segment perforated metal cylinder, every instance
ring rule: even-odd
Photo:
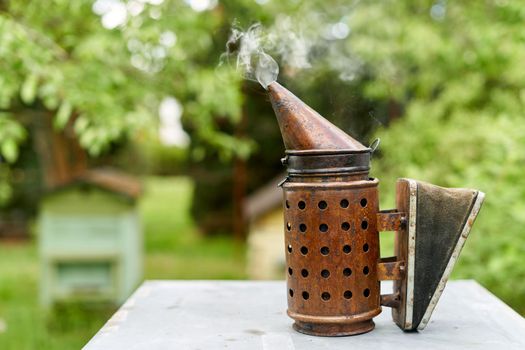
[[[284,200],[284,216],[285,250],[287,266],[288,315],[295,320],[294,328],[303,333],[325,336],[336,336],[358,334],[372,330],[374,326],[372,318],[381,312],[380,301],[380,284],[377,278],[376,266],[380,257],[379,250],[379,239],[376,223],[376,216],[378,209],[377,180],[368,179],[367,174],[348,178],[337,176],[319,176],[295,177],[283,184]]]

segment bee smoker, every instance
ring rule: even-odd
[[[378,201],[378,180],[369,177],[372,149],[364,146],[325,119],[282,86],[275,82],[268,86],[269,96],[277,118],[287,154],[282,160],[289,174],[281,184],[283,192],[285,249],[287,268],[287,281],[288,315],[295,320],[294,329],[303,333],[320,336],[340,336],[361,334],[372,330],[374,326],[373,318],[379,314],[382,306],[391,307],[394,321],[403,331],[422,329],[426,326],[485,197],[482,192],[466,189],[448,189],[409,179],[399,179],[397,183],[396,209],[380,212]],[[379,231],[395,231],[395,257],[380,258]],[[380,281],[394,280],[393,294],[380,295]]]

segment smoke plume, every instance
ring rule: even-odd
[[[270,27],[266,28],[257,22],[245,30],[234,24],[228,41],[226,45],[226,51],[221,57],[221,63],[227,62],[237,68],[244,78],[254,81],[258,81],[264,88],[277,79],[281,69],[281,74],[292,75],[304,69],[310,69],[324,65],[338,72],[341,80],[350,81],[358,77],[362,68],[361,62],[352,52],[347,39],[351,32],[349,15],[328,17],[317,12],[306,12],[293,17],[285,15],[278,15]],[[351,9],[345,9],[342,13],[351,13]]]
[[[244,31],[237,27],[233,27],[228,41],[226,45],[226,52],[223,58],[229,61],[234,57],[236,67],[246,79],[257,81],[265,88],[277,79],[279,72],[279,67],[276,61],[270,55],[265,52],[265,48],[268,44],[268,39],[260,24],[254,24]]]

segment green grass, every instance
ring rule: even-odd
[[[145,194],[140,203],[140,208],[144,230],[145,254],[145,279],[237,279],[245,277],[244,247],[233,243],[229,237],[219,237],[205,238],[200,235],[189,215],[189,207],[191,203],[192,181],[186,178],[147,178],[144,183],[145,187]],[[61,305],[48,312],[38,306],[39,267],[36,243],[32,241],[24,244],[0,243],[0,350],[14,349],[18,350],[33,349],[79,349],[95,334],[115,310],[113,306],[93,304],[89,305],[73,304]]]
[[[245,277],[244,260],[244,247],[235,245],[229,237],[202,237],[197,230],[188,213],[191,202],[192,183],[188,178],[166,179],[156,179],[147,180],[148,200],[144,200],[141,206],[146,234],[146,279],[166,278],[175,279],[237,279]]]

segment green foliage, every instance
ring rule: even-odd
[[[102,16],[92,0],[38,2],[26,0],[8,2],[0,6],[0,68],[4,72],[0,78],[0,107],[16,113],[42,102],[44,108],[55,114],[57,128],[63,127],[70,119],[74,119],[75,129],[82,145],[93,155],[99,155],[113,142],[119,140],[152,123],[157,113],[158,103],[164,96],[173,95],[184,104],[184,119],[197,144],[219,150],[221,158],[228,159],[236,155],[246,158],[254,146],[248,142],[234,138],[224,130],[223,124],[233,125],[240,121],[242,99],[240,76],[226,65],[216,69],[233,21],[245,26],[258,21],[272,25],[276,14],[291,15],[300,22],[302,15],[320,10],[326,11],[323,20],[339,17],[341,6],[327,6],[323,3],[301,4],[290,2],[272,2],[263,6],[253,1],[236,0],[224,1],[211,10],[199,12],[194,10],[184,0],[166,0],[159,4],[145,1],[129,5],[125,21],[111,30],[101,26]],[[302,28],[319,36],[319,30],[313,25]],[[141,10],[133,13],[129,8],[139,3]],[[14,146],[22,140],[15,140]]]
[[[232,137],[221,125],[234,125],[239,121],[242,102],[239,77],[228,67],[216,69],[225,40],[215,41],[213,35],[218,31],[226,35],[225,27],[229,27],[231,21],[218,6],[214,11],[196,12],[183,0],[164,1],[160,4],[143,1],[140,13],[128,12],[126,21],[115,28],[107,29],[101,24],[102,16],[95,13],[95,2],[91,0],[67,1],[62,0],[42,1],[21,0],[0,3],[0,143],[0,155],[14,167],[19,153],[19,148],[33,122],[26,117],[34,109],[54,115],[54,127],[61,129],[71,122],[81,145],[93,156],[98,156],[111,149],[112,145],[126,140],[156,126],[159,103],[165,96],[174,96],[182,102],[185,108],[183,117],[193,139],[200,147],[217,149],[222,160],[227,160],[236,155],[247,157],[254,146],[249,142]],[[10,197],[9,168],[4,166],[0,175],[0,202],[5,203]]]
[[[92,11],[93,1],[84,0],[72,2],[55,0],[50,2],[19,1],[9,2],[0,9],[0,67],[3,73],[0,79],[0,108],[16,113],[25,108],[33,108],[35,102],[41,101],[45,108],[55,113],[55,125],[60,129],[73,117],[81,144],[94,156],[106,150],[108,145],[151,123],[156,118],[159,100],[165,96],[174,94],[188,105],[185,115],[196,130],[196,137],[234,154],[238,147],[241,153],[246,153],[245,149],[216,127],[214,118],[221,117],[233,123],[239,120],[241,102],[238,79],[224,68],[217,75],[215,69],[220,52],[211,36],[224,21],[224,16],[218,11],[198,13],[182,1],[166,1],[160,5],[144,4],[144,10],[115,29],[106,29],[100,24],[101,18]],[[17,146],[23,139],[11,139],[6,147],[9,156],[15,159]]]
[[[394,100],[404,106],[403,117],[377,132],[382,141],[380,153],[374,162],[374,175],[381,179],[384,206],[393,206],[395,177],[411,177],[445,186],[478,188],[486,193],[486,200],[455,273],[456,277],[475,278],[519,311],[525,314],[525,269],[521,263],[525,252],[525,178],[523,174],[525,163],[525,114],[525,74],[523,68],[525,50],[522,26],[525,15],[522,6],[514,2],[505,3],[496,1],[474,2],[447,2],[445,16],[433,20],[429,13],[433,2],[415,5],[412,1],[384,3],[369,3],[358,6],[352,17],[353,33],[348,44],[354,48],[354,52],[366,62],[375,77],[366,86],[366,94],[377,98]]]
[[[144,82],[147,78],[142,72],[132,69],[123,40],[113,40],[115,33],[105,30],[99,25],[97,16],[91,12],[91,2],[87,1],[73,3],[62,1],[54,1],[53,12],[49,11],[50,3],[20,1],[9,3],[9,8],[0,17],[3,25],[1,42],[8,43],[2,53],[3,70],[11,73],[2,83],[3,93],[0,100],[4,101],[4,107],[19,112],[25,108],[32,108],[37,100],[42,102],[45,108],[55,113],[55,125],[59,128],[63,127],[74,114],[76,118],[75,129],[79,136],[81,144],[93,154],[100,154],[110,142],[117,139],[136,125],[139,118],[152,115],[145,109],[144,90],[147,86]]]
[[[12,117],[9,113],[0,113],[0,154],[7,162],[12,163],[18,158],[18,144],[23,141],[26,137],[26,132],[24,128],[18,123]]]

